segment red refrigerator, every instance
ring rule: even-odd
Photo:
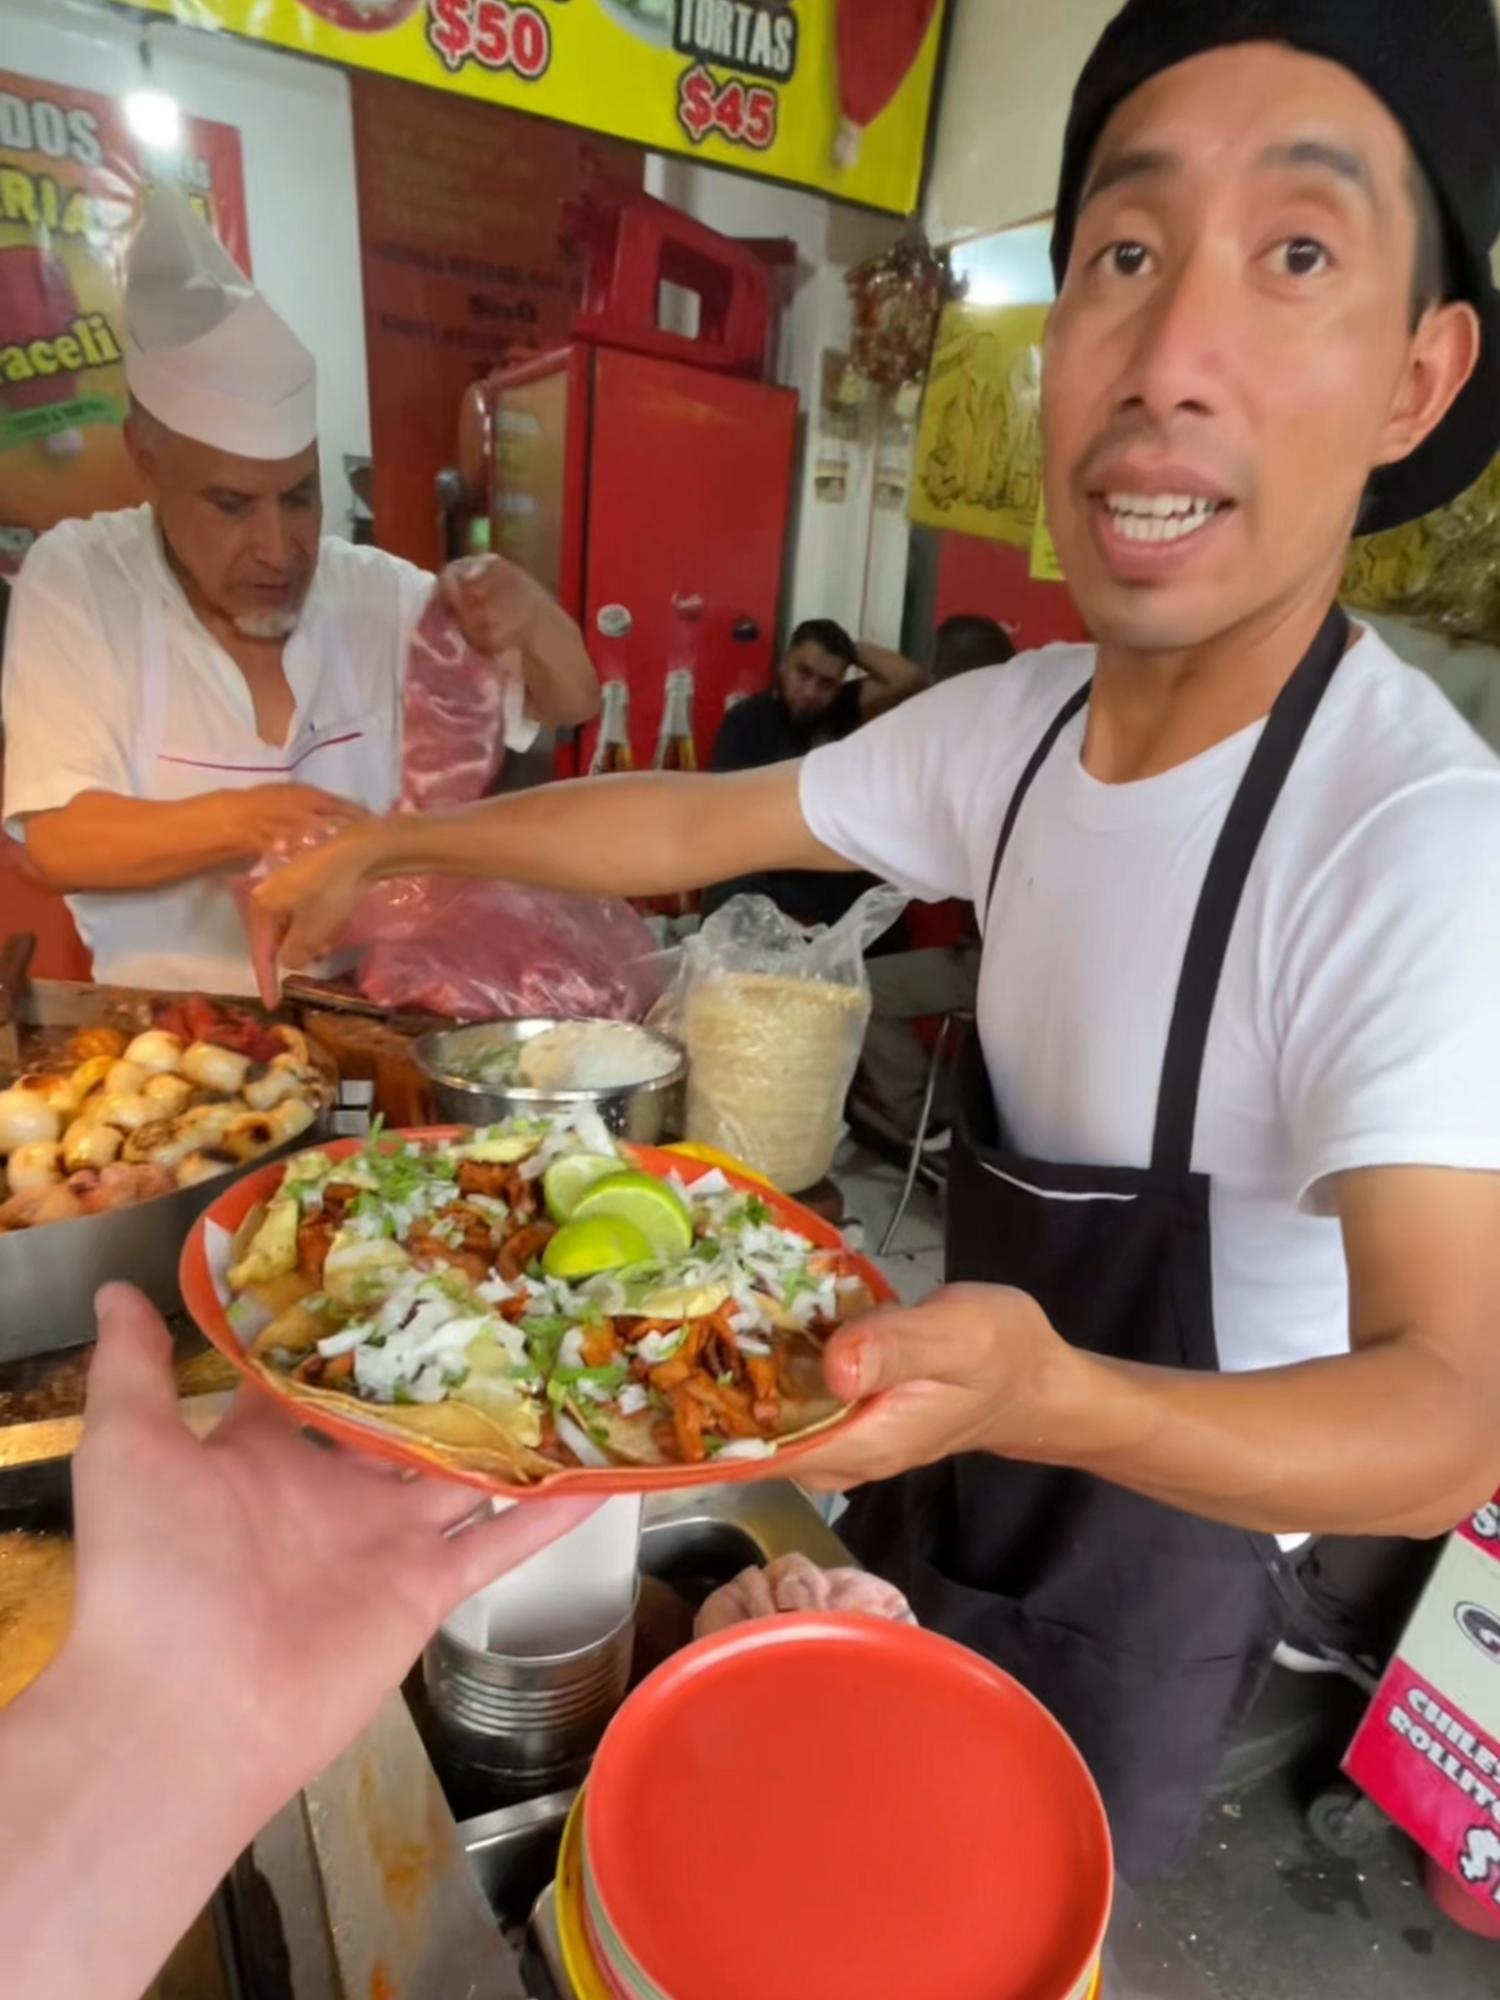
[[[706,763],[728,699],[769,685],[778,623],[798,410],[796,392],[647,355],[580,342],[490,379],[491,544],[532,572],[579,621],[602,682],[623,681],[629,693],[629,740],[637,768],[649,767],[657,750],[668,673],[692,672],[694,734],[699,762]],[[598,724],[559,749],[563,775],[588,770]]]

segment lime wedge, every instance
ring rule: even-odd
[[[652,1255],[662,1263],[686,1253],[693,1243],[693,1227],[690,1211],[672,1186],[640,1171],[623,1171],[599,1179],[576,1200],[574,1218],[611,1216],[629,1220],[648,1241]]]
[[[629,1220],[612,1214],[567,1223],[547,1243],[541,1263],[545,1276],[569,1282],[653,1260],[652,1246],[643,1233]]]
[[[604,1177],[615,1175],[621,1171],[619,1157],[585,1152],[563,1154],[548,1167],[542,1181],[547,1210],[554,1222],[565,1223],[572,1219],[579,1199],[585,1190]]]

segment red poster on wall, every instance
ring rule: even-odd
[[[150,156],[129,131],[118,100],[0,71],[0,574],[13,573],[33,537],[62,518],[129,504],[139,497],[120,436],[124,405],[121,304],[124,259],[141,190],[166,173],[180,180],[244,270],[250,265],[239,133],[229,125],[184,118],[180,151],[167,162]]]
[[[460,403],[473,380],[566,340],[581,292],[582,265],[562,237],[561,205],[591,187],[641,187],[645,158],[640,149],[495,108],[355,71],[352,86],[371,414],[375,535],[381,547],[431,568],[441,559],[435,490],[438,473],[455,462]]]

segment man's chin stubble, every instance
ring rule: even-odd
[[[289,637],[296,629],[300,616],[300,609],[259,615],[249,615],[234,617],[231,622],[239,636],[256,641],[280,641]]]

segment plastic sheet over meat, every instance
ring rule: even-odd
[[[506,882],[430,877],[384,883],[361,900],[339,945],[362,953],[356,976],[362,994],[386,1009],[426,1011],[461,1021],[515,1015],[638,1017],[659,995],[654,942],[643,921],[620,899],[575,896]],[[491,661],[468,648],[451,610],[436,590],[410,641],[404,690],[401,812],[449,808],[477,802],[503,764],[507,721],[524,699],[519,655]],[[261,997],[273,1005],[279,990],[274,940],[257,917],[248,889],[308,844],[269,854],[246,884],[243,900]]]
[[[400,811],[424,811],[478,800],[503,765],[507,714],[518,711],[525,694],[520,655],[508,654],[495,662],[474,653],[467,645],[451,610],[435,591],[409,641],[404,679]]]

